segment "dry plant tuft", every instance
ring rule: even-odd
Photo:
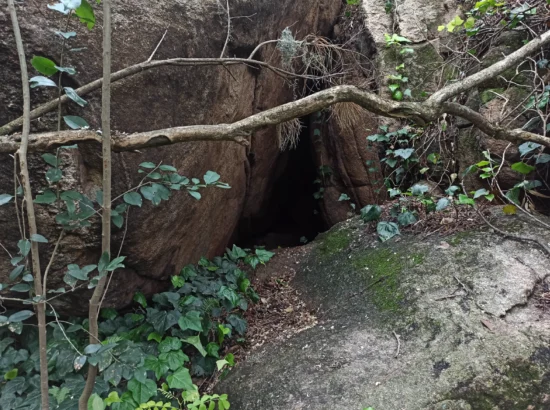
[[[357,124],[365,114],[365,110],[361,107],[354,103],[348,102],[338,103],[332,106],[331,110],[334,118],[339,127],[344,131],[353,132],[355,124]]]
[[[277,125],[277,131],[279,147],[281,151],[285,151],[287,149],[295,149],[299,141],[300,134],[302,129],[302,124],[299,118],[294,119]]]

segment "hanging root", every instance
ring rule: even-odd
[[[355,124],[359,123],[364,114],[364,109],[358,105],[354,103],[345,102],[343,103],[338,103],[331,107],[333,117],[340,128],[340,129],[344,131],[353,132]]]
[[[285,151],[287,149],[295,149],[298,143],[302,127],[301,121],[298,117],[294,119],[277,125],[277,131],[279,147],[281,151]]]

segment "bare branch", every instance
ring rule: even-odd
[[[158,49],[163,41],[166,35],[168,30],[165,30],[165,31],[159,42],[150,56],[146,61],[146,62],[150,62],[156,53]]]
[[[111,75],[111,83],[115,82],[151,69],[166,66],[182,66],[186,67],[209,66],[216,66],[220,65],[225,67],[233,65],[246,65],[250,67],[258,68],[263,67],[284,78],[320,79],[321,76],[296,74],[261,61],[251,59],[235,58],[175,58],[173,59],[146,61],[123,69],[116,72]],[[63,104],[71,101],[67,95],[63,95],[60,100],[56,99],[48,102],[36,108],[30,112],[30,119],[32,120],[56,109],[59,101]],[[98,79],[75,90],[78,95],[82,97],[102,87],[103,79]],[[23,116],[0,127],[0,135],[6,135],[15,131],[21,127],[23,123]]]
[[[516,51],[510,54],[500,61],[483,70],[480,71],[458,82],[443,88],[432,95],[427,101],[434,105],[438,105],[447,100],[461,93],[471,89],[477,86],[488,79],[496,77],[508,69],[517,66],[527,57],[540,51],[541,47],[550,43],[550,31],[548,31],[537,38],[532,40],[527,44]]]
[[[385,99],[371,92],[361,90],[354,86],[336,86],[289,103],[267,110],[231,124],[185,126],[131,134],[121,134],[112,137],[112,150],[117,151],[126,151],[193,141],[230,141],[247,144],[247,137],[263,127],[277,125],[321,110],[338,103],[348,102],[356,104],[369,111],[382,116],[396,118],[409,118],[420,124],[434,121],[441,115],[446,113],[466,118],[487,135],[512,142],[531,141],[550,147],[550,138],[522,130],[511,130],[499,127],[486,120],[482,115],[462,105],[453,103],[444,103],[436,111],[429,103],[401,102]],[[46,151],[63,145],[89,141],[101,142],[101,136],[90,130],[51,132],[31,135],[29,142],[29,151]],[[14,152],[17,148],[20,135],[0,137],[0,153]]]

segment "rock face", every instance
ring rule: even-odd
[[[483,228],[449,237],[419,241],[412,236],[382,244],[366,233],[360,220],[353,219],[335,227],[314,242],[308,260],[300,265],[294,283],[317,314],[319,323],[279,344],[265,346],[254,353],[216,388],[221,392],[228,393],[233,407],[238,410],[257,409],[304,410],[308,409],[361,410],[365,408],[418,410],[425,409],[515,410],[520,409],[550,409],[550,315],[537,307],[537,294],[549,276],[548,255],[531,244],[508,240]],[[495,222],[499,227],[516,233],[529,232],[548,242],[550,235],[519,218],[498,216]]]
[[[182,191],[156,208],[145,206],[131,214],[122,254],[129,255],[126,268],[115,275],[108,303],[120,307],[128,303],[137,289],[150,293],[162,287],[165,280],[185,263],[220,253],[231,238],[240,219],[253,216],[269,200],[279,156],[275,127],[254,134],[249,149],[230,143],[193,143],[114,155],[113,198],[137,185],[141,177],[137,172],[138,164],[144,161],[174,165],[184,176],[201,177],[208,170],[217,171],[232,190],[208,190],[199,203]],[[222,123],[234,121],[293,99],[292,90],[274,74],[248,67],[234,67],[226,69],[219,67],[166,67],[146,72],[113,84],[112,129],[125,132],[145,131],[181,125]],[[219,57],[227,34],[226,17],[217,0],[199,1],[172,0],[152,3],[147,1],[119,2],[114,6],[113,41],[113,71],[147,60],[166,30],[166,35],[155,56],[156,60],[183,57]],[[265,1],[245,1],[231,2],[232,29],[226,56],[247,57],[260,42],[279,38],[282,30],[298,21],[300,35],[312,33],[328,36],[341,6],[340,1],[312,0],[296,2],[289,0]],[[40,55],[59,61],[60,43],[54,31],[66,28],[63,15],[47,9],[45,4],[25,4],[18,8],[27,56]],[[101,77],[101,11],[96,9],[99,25],[91,32],[75,20],[70,21],[67,31],[75,30],[78,36],[68,41],[68,48],[87,48],[82,52],[65,52],[64,65],[76,67],[78,75],[64,78],[64,85],[75,88]],[[0,102],[0,123],[5,124],[21,115],[20,73],[7,9],[0,9],[0,56],[4,64]],[[65,186],[77,189],[93,198],[100,185],[101,166],[100,151],[96,145],[82,145],[64,155],[64,171],[68,178]],[[96,223],[91,228],[67,235],[60,245],[60,257],[56,259],[50,275],[52,288],[57,288],[67,263],[96,264],[99,257],[100,231]],[[19,233],[13,206],[0,208],[1,241],[14,254]],[[99,126],[101,96],[97,93],[86,97],[90,104],[83,110],[73,104],[63,109],[64,114],[82,115],[94,128]],[[37,206],[40,233],[53,242],[59,233],[52,222],[56,212],[49,207]],[[13,160],[4,155],[0,160],[0,193],[13,192]],[[34,187],[45,188],[43,161],[38,156],[31,160]],[[33,131],[55,129],[55,114],[51,113],[32,123]],[[56,96],[50,89],[35,89],[33,93],[33,107]],[[11,268],[7,256],[0,256],[0,283],[4,283]],[[256,57],[261,59],[278,58],[274,44],[267,44]],[[114,249],[118,250],[123,234],[123,229],[114,231]],[[78,299],[63,298],[74,313],[81,304]],[[51,249],[43,245],[43,264],[48,260]]]

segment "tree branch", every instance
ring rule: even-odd
[[[538,38],[532,40],[521,48],[510,54],[500,61],[458,82],[445,87],[431,95],[427,102],[433,105],[438,105],[451,98],[461,93],[469,90],[479,85],[488,79],[495,77],[507,70],[518,65],[527,57],[537,52],[544,46],[550,43],[550,31],[547,31]]]
[[[486,120],[482,115],[464,106],[454,103],[444,103],[436,110],[428,102],[401,102],[385,99],[371,92],[361,90],[354,86],[337,86],[251,116],[231,124],[185,126],[131,134],[121,134],[112,137],[112,150],[117,151],[126,151],[193,141],[232,141],[247,145],[247,137],[263,127],[275,125],[316,112],[341,102],[352,102],[371,112],[382,116],[396,118],[409,118],[420,124],[434,121],[444,113],[466,118],[482,131],[493,138],[502,139],[512,142],[531,141],[550,147],[550,138],[522,130],[511,130],[499,127]],[[47,151],[63,145],[89,141],[101,142],[101,136],[91,130],[52,132],[31,135],[29,141],[29,151]],[[16,135],[0,137],[0,153],[8,153],[16,151],[21,135]]]
[[[175,58],[173,59],[146,61],[120,70],[112,74],[110,78],[112,83],[154,68],[166,66],[183,66],[187,67],[210,66],[215,66],[220,65],[225,67],[235,65],[245,65],[257,68],[262,67],[267,69],[284,78],[320,79],[320,76],[295,74],[258,60],[238,58]],[[66,94],[59,99],[52,100],[36,108],[30,112],[30,119],[33,120],[57,108],[59,102],[63,104],[71,100]],[[76,89],[75,92],[82,97],[102,87],[103,79],[101,78]],[[15,131],[21,127],[23,123],[23,116],[0,127],[0,135],[6,135]]]
[[[27,159],[27,153],[30,130],[30,91],[26,58],[15,7],[14,0],[8,0],[8,8],[13,28],[17,51],[20,65],[23,97],[23,129],[20,146],[17,152],[19,158],[21,178],[23,188],[30,234],[32,269],[35,296],[39,301],[36,305],[36,312],[38,325],[39,347],[41,410],[49,410],[49,380],[47,354],[47,336],[45,312],[45,295],[42,288],[42,276],[38,243],[32,240],[32,236],[38,234],[33,201]]]

